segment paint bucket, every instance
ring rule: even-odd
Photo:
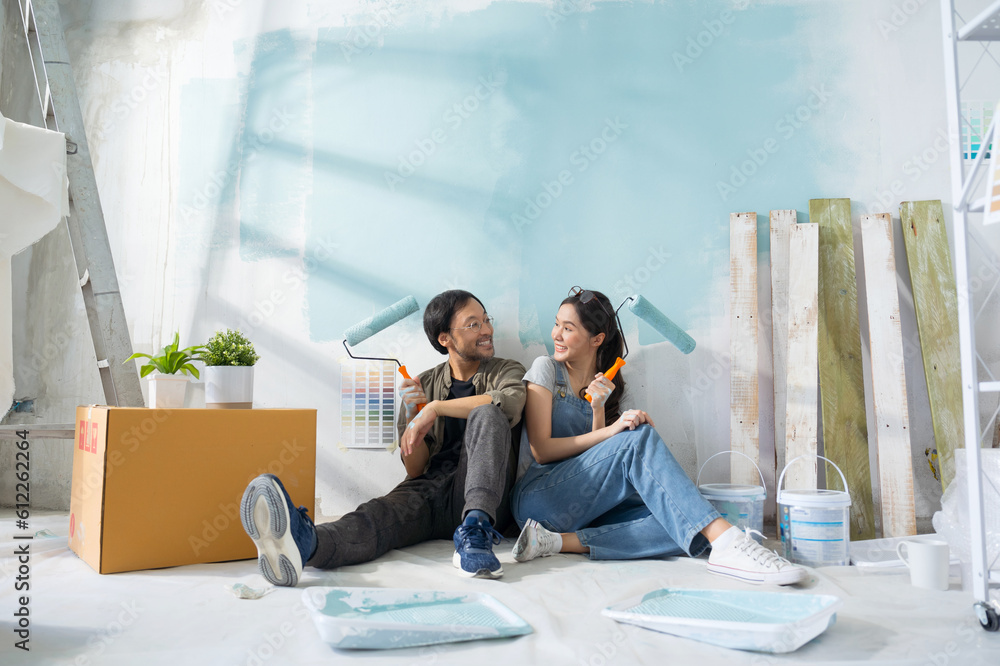
[[[763,476],[759,468],[749,456],[736,451],[723,451],[713,455],[704,463],[699,471],[696,484],[702,496],[731,524],[743,530],[752,529],[759,533],[763,532],[763,508],[766,491]],[[720,483],[700,484],[701,473],[713,457],[733,453],[748,459],[756,468],[761,479],[761,485],[744,485]],[[763,537],[753,533],[753,536],[759,543]]]
[[[791,460],[781,472],[777,487],[777,499],[779,519],[779,532],[785,558],[795,563],[816,567],[825,566],[845,566],[849,564],[850,524],[849,520],[851,501],[846,479],[838,466],[823,456],[813,456],[831,464],[840,474],[846,491],[819,489],[782,490],[783,478],[789,467],[801,458],[814,457],[807,454]]]

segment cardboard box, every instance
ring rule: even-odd
[[[253,558],[258,552],[241,526],[239,505],[247,483],[259,474],[269,472],[279,476],[296,506],[306,506],[314,516],[316,452],[316,409],[252,409],[242,410],[186,409],[164,410],[92,406],[77,408],[69,541],[71,549],[99,573],[106,573]]]

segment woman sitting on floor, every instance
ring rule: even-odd
[[[750,535],[731,525],[701,495],[653,427],[649,414],[639,409],[619,411],[625,381],[619,372],[612,382],[599,371],[611,367],[623,350],[623,337],[612,305],[604,294],[575,287],[560,306],[551,335],[554,342],[554,355],[537,358],[523,379],[528,387],[518,480],[511,497],[512,512],[522,530],[513,550],[517,562],[561,552],[588,553],[591,559],[629,559],[687,555],[695,557],[711,546],[708,571],[755,583],[792,584],[802,579],[805,571],[758,544]]]

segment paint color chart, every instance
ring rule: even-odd
[[[392,361],[366,361],[349,359],[341,362],[341,444],[348,448],[372,448],[385,449],[391,447],[396,440],[395,417],[395,400],[396,364]]]
[[[964,160],[974,160],[981,149],[985,148],[987,153],[984,157],[989,159],[992,142],[983,147],[983,136],[987,131],[993,119],[996,102],[970,101],[962,101],[961,106],[961,142]]]

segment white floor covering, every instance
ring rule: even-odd
[[[460,578],[451,565],[452,545],[440,540],[390,553],[374,562],[325,572],[307,568],[299,588],[277,588],[259,600],[240,600],[226,589],[237,581],[258,589],[271,587],[257,574],[254,560],[107,575],[97,574],[67,548],[68,518],[64,513],[31,518],[31,531],[47,529],[57,536],[31,540],[30,585],[30,653],[15,649],[12,617],[17,605],[15,547],[12,511],[2,510],[0,522],[0,664],[55,664],[149,666],[156,664],[227,665],[360,663],[364,665],[499,664],[591,665],[620,664],[867,664],[1000,665],[1000,634],[982,631],[972,611],[972,597],[955,577],[948,592],[913,589],[904,570],[845,567],[811,568],[808,582],[791,588],[750,586],[706,573],[704,560],[689,559],[595,562],[578,555],[560,555],[519,564],[512,560],[509,541],[497,548],[506,573],[498,582]],[[530,623],[535,633],[522,637],[386,651],[337,651],[323,643],[302,604],[302,587],[318,585],[473,591],[491,594]],[[793,653],[777,655],[735,651],[616,623],[599,613],[606,606],[661,587],[697,589],[784,589],[790,594],[809,592],[835,595],[845,600],[834,627]]]

